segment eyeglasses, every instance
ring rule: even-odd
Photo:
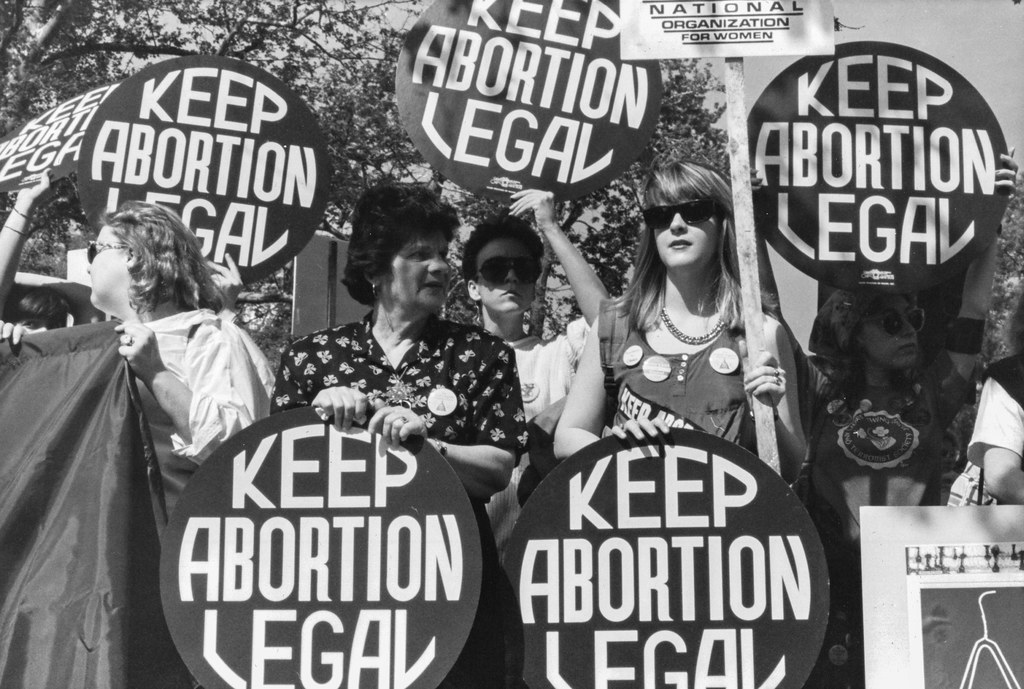
[[[883,330],[890,336],[895,336],[902,332],[904,323],[910,325],[914,332],[919,332],[923,327],[925,320],[925,314],[923,310],[919,308],[913,308],[902,314],[894,309],[890,309],[877,316],[865,320],[873,322],[878,322]]]
[[[647,225],[653,230],[661,230],[669,227],[678,213],[684,222],[691,225],[703,222],[715,215],[720,205],[714,199],[697,199],[678,204],[663,206],[654,206],[643,210],[643,217]]]
[[[487,281],[497,283],[505,281],[511,269],[514,272],[518,280],[525,283],[533,283],[539,278],[541,271],[539,264],[535,259],[528,257],[494,257],[486,260],[481,264],[478,273]]]
[[[87,261],[91,265],[97,256],[104,251],[115,249],[130,249],[128,245],[116,243],[101,243],[94,241],[90,241],[87,250]]]

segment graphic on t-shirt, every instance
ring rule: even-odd
[[[653,421],[661,418],[669,427],[699,429],[696,425],[668,409],[633,392],[628,385],[621,385],[618,402],[618,414],[622,417],[635,420],[648,419]]]
[[[900,417],[884,411],[869,411],[854,414],[849,422],[838,429],[837,443],[843,450],[846,456],[852,459],[862,466],[880,469],[897,467],[909,458],[919,443],[919,430],[905,423]]]

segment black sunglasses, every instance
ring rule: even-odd
[[[890,336],[897,336],[903,329],[904,322],[910,326],[914,332],[920,332],[924,325],[925,319],[925,314],[923,310],[919,308],[913,308],[902,314],[894,309],[890,309],[877,316],[866,320],[878,322],[883,330]]]
[[[520,282],[527,283],[535,282],[540,277],[541,269],[537,261],[528,257],[494,257],[486,260],[479,266],[479,275],[490,282],[497,283],[504,282],[511,269],[513,271]]]
[[[129,245],[118,243],[101,243],[94,241],[89,241],[87,249],[87,262],[91,265],[94,261],[97,255],[107,250],[116,249],[129,249]]]
[[[714,199],[697,199],[678,204],[663,206],[654,206],[643,210],[643,217],[647,226],[654,230],[661,230],[669,227],[677,213],[684,222],[691,225],[703,222],[715,215],[719,206]]]

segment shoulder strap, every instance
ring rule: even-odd
[[[604,377],[604,388],[610,399],[615,399],[617,395],[617,386],[615,380],[614,362],[623,346],[629,330],[625,326],[625,317],[620,315],[614,302],[610,300],[602,300],[600,305],[598,330],[600,349],[601,365]]]
[[[1017,403],[1024,407],[1024,354],[1020,354],[1000,360],[992,364],[986,371],[985,377],[995,379]]]

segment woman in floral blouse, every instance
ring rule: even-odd
[[[355,206],[347,264],[343,281],[354,299],[373,308],[363,320],[300,337],[283,353],[272,400],[273,412],[309,405],[342,430],[357,424],[382,435],[395,445],[415,435],[425,436],[450,463],[468,493],[477,518],[484,557],[481,599],[468,642],[442,687],[502,687],[504,675],[501,611],[497,596],[498,559],[484,505],[490,497],[504,487],[526,442],[526,427],[513,351],[503,341],[479,328],[442,320],[436,317],[446,299],[451,269],[446,261],[448,243],[459,223],[455,211],[423,186],[384,184],[366,191]]]

